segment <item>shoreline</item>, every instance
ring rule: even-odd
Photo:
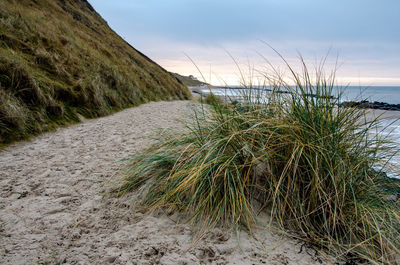
[[[384,102],[363,100],[361,101],[344,101],[338,105],[341,107],[358,107],[363,109],[380,110],[385,111],[398,112],[400,118],[400,104],[391,104]],[[210,93],[203,93],[203,90],[209,89],[213,90],[216,89],[220,90],[221,89],[238,90],[242,88],[230,88],[215,86],[188,86],[189,90],[191,91],[193,96],[201,97],[205,97]],[[226,96],[220,95],[215,96],[223,98]],[[266,92],[271,92],[272,90],[267,89]],[[230,96],[233,98],[238,98],[240,97],[234,96]],[[280,92],[283,93],[289,93],[287,92]]]

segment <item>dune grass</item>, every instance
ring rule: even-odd
[[[0,145],[5,144],[56,128],[58,126],[79,121],[79,115],[91,118],[102,116],[129,107],[156,100],[186,99],[191,97],[190,91],[174,77],[148,58],[132,47],[114,32],[86,0],[79,1],[27,0],[5,0],[0,3]]]
[[[268,83],[275,91],[266,99],[260,96],[260,90],[249,89],[241,103],[228,104],[212,99],[209,107],[204,106],[196,111],[193,122],[187,125],[186,130],[172,131],[163,135],[157,143],[143,153],[134,157],[127,168],[123,185],[117,190],[121,194],[139,190],[137,204],[147,210],[164,208],[173,213],[184,212],[200,231],[206,231],[218,224],[224,224],[236,229],[242,226],[251,229],[256,223],[256,215],[260,210],[269,211],[273,222],[296,237],[305,241],[336,256],[338,260],[355,259],[388,264],[393,262],[400,250],[400,207],[398,202],[387,197],[400,188],[399,183],[384,176],[382,166],[393,151],[390,147],[390,142],[378,136],[371,137],[370,131],[377,128],[379,120],[367,121],[364,110],[355,108],[338,108],[341,94],[332,96],[335,80],[334,74],[325,77],[323,67],[317,69],[313,77],[302,60],[304,70],[298,74],[288,65],[295,86],[287,84],[277,73],[264,75]]]

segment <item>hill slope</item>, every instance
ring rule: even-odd
[[[2,0],[0,4],[0,144],[22,139],[57,127],[61,125],[79,121],[79,114],[90,118],[105,115],[124,108],[155,100],[188,99],[191,93],[181,82],[148,58],[132,47],[114,32],[86,0]]]
[[[188,86],[199,86],[204,84],[206,85],[210,85],[206,83],[198,80],[191,79],[190,77],[181,75],[177,73],[170,73],[185,85]]]

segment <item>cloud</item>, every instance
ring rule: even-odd
[[[305,0],[301,1],[293,0],[195,0],[151,0],[141,1],[121,0],[117,1],[101,0],[89,0],[93,5],[108,22],[112,28],[133,45],[169,70],[184,73],[193,72],[190,62],[183,53],[189,54],[200,65],[209,71],[210,67],[228,77],[228,71],[234,71],[235,65],[224,50],[228,50],[238,60],[245,63],[249,61],[256,65],[262,65],[262,60],[257,53],[261,53],[274,63],[280,63],[275,53],[258,40],[264,40],[277,49],[292,62],[296,62],[297,50],[306,58],[313,62],[323,57],[331,48],[331,57],[336,58],[337,53],[343,65],[340,69],[341,74],[352,78],[359,77],[369,80],[375,77],[378,83],[396,82],[400,76],[400,18],[398,14],[400,8],[400,1],[396,0],[377,1],[371,0]]]
[[[400,2],[392,0],[381,1],[361,0],[347,1],[343,0],[329,1],[325,0],[315,1],[308,0],[304,1],[271,1],[251,0],[243,1],[221,0],[217,1],[205,0],[194,1],[174,0],[165,1],[161,0],[133,1],[122,0],[118,1],[98,0],[91,0],[92,4],[116,27],[126,33],[130,31],[140,34],[152,34],[176,40],[200,41],[205,38],[211,38],[217,41],[238,40],[245,38],[270,38],[282,40],[295,40],[299,39],[318,40],[371,40],[400,41],[400,34],[394,34],[399,31],[400,19],[398,15],[400,8]]]
[[[139,49],[147,54],[151,54],[153,59],[168,70],[187,75],[192,74],[201,78],[196,68],[186,54],[192,59],[201,70],[209,82],[216,84],[223,84],[219,78],[230,84],[238,84],[240,74],[230,54],[243,70],[247,71],[249,67],[264,71],[267,67],[267,63],[263,57],[283,71],[287,70],[283,62],[272,49],[258,40],[243,42],[226,42],[217,45],[212,43],[202,44],[186,42],[177,42],[166,39],[155,38]],[[370,85],[398,85],[400,80],[400,56],[399,52],[391,56],[380,56],[372,51],[378,48],[376,43],[355,43],[339,42],[334,45],[324,42],[300,41],[294,46],[289,42],[271,41],[270,44],[278,50],[292,66],[299,67],[299,53],[304,57],[308,65],[312,68],[317,65],[323,57],[328,56],[326,63],[326,70],[330,71],[337,67],[338,76],[342,84],[350,83],[357,85],[361,84]],[[390,47],[391,52],[400,50],[396,47]],[[212,73],[210,80],[210,68]]]

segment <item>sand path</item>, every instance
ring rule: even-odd
[[[188,250],[192,237],[190,225],[175,222],[163,214],[144,215],[130,211],[128,200],[104,196],[111,184],[110,180],[124,163],[118,161],[129,155],[140,151],[151,143],[149,136],[153,135],[156,129],[179,126],[193,104],[189,101],[175,101],[151,103],[123,111],[110,116],[88,121],[52,132],[44,134],[30,141],[18,143],[8,147],[0,152],[0,264],[175,264],[320,264],[320,257],[316,257],[314,251],[303,247],[301,243],[280,236],[265,230],[256,231],[257,240],[244,232],[240,232],[240,245],[237,244],[237,236],[215,229],[196,246]]]

